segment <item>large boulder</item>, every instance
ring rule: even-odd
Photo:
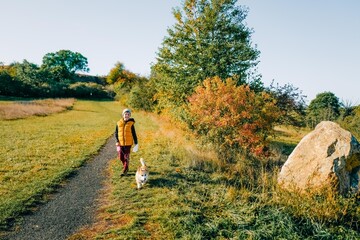
[[[360,144],[350,132],[343,129],[336,123],[328,121],[323,121],[317,125],[315,129],[304,137],[299,143],[290,155],[280,171],[278,178],[278,183],[284,188],[291,190],[298,190],[302,191],[311,190],[319,190],[330,187],[334,190],[342,194],[348,193],[350,191],[359,192],[360,149]]]

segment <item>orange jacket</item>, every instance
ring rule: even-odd
[[[129,118],[129,120],[125,121],[122,119],[117,122],[115,133],[115,137],[118,143],[119,141],[120,145],[121,146],[130,146],[134,144],[134,143],[137,144],[137,138],[135,129],[134,125],[135,121],[133,118]]]

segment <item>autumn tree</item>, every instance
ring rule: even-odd
[[[125,68],[124,64],[120,63],[122,62],[117,62],[111,70],[107,76],[106,80],[108,84],[122,84],[124,88],[125,86],[129,87],[130,84],[130,86],[140,78],[138,75],[126,69]]]
[[[118,99],[122,99],[123,103],[127,101],[130,93],[135,85],[138,86],[138,85],[142,85],[144,81],[147,81],[147,79],[136,74],[126,69],[124,65],[120,62],[117,62],[111,70],[107,76],[106,81],[108,84],[112,84],[114,88],[114,90],[117,96],[116,98]]]
[[[125,65],[120,62],[117,62],[114,66],[110,71],[106,78],[106,82],[109,84],[113,84],[118,81],[119,81],[123,78],[122,74],[125,69]]]
[[[247,85],[237,86],[236,81],[230,78],[223,82],[218,76],[204,81],[202,86],[198,86],[193,94],[189,98],[188,110],[192,120],[192,127],[198,134],[204,137],[205,141],[211,142],[218,150],[221,156],[228,160],[235,157],[231,156],[233,152],[241,152],[258,156],[264,154],[267,146],[267,139],[273,131],[273,126],[280,115],[280,111],[277,107],[274,98],[269,94],[264,92],[257,94]]]
[[[248,74],[253,67],[257,65],[257,59],[259,55],[259,51],[252,47],[250,39],[252,30],[248,28],[244,22],[247,14],[246,10],[240,6],[236,5],[237,0],[185,0],[181,9],[174,9],[173,14],[176,20],[175,24],[172,28],[168,29],[168,35],[164,40],[158,54],[156,63],[152,68],[152,76],[158,92],[157,97],[165,99],[160,99],[160,102],[170,102],[178,106],[184,102],[188,96],[192,94],[194,87],[200,85],[203,80],[210,77],[219,76],[220,79],[233,78],[237,85],[241,85],[249,81]]]

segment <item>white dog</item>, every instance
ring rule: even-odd
[[[141,189],[148,179],[149,177],[149,172],[147,167],[143,158],[140,159],[141,164],[140,168],[139,166],[136,172],[135,179],[137,184],[137,188],[140,189]]]

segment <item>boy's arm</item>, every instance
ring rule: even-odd
[[[131,128],[132,134],[134,141],[135,144],[138,144],[138,141],[135,129],[134,125],[132,125]]]
[[[114,135],[116,139],[116,143],[118,146],[119,141],[118,136],[118,125],[116,125],[116,127]]]

